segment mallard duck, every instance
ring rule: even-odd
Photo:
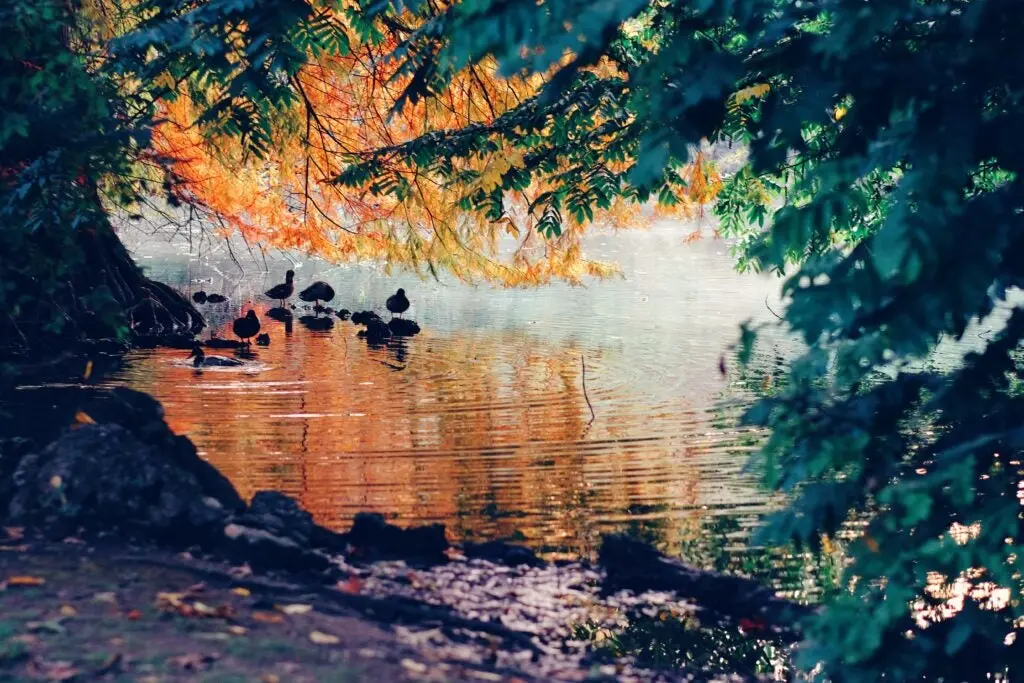
[[[396,314],[400,316],[403,313],[408,310],[410,306],[410,302],[405,294],[404,289],[399,288],[396,293],[387,299],[386,304],[387,309],[394,315]]]
[[[278,300],[283,308],[287,299],[291,297],[294,292],[294,283],[293,285],[294,274],[294,270],[287,270],[286,275],[285,282],[274,286],[265,292],[265,296],[272,299]]]
[[[214,304],[226,302],[228,300],[226,296],[219,294],[208,294],[206,298],[206,302]]]
[[[199,304],[203,304],[207,302],[207,295],[205,291],[200,290],[192,294],[192,299],[195,303]]]
[[[207,356],[200,345],[197,342],[193,347],[189,357],[193,359],[193,364],[195,368],[206,367],[237,367],[243,365],[242,361],[234,359],[217,356]]]
[[[315,308],[319,313],[320,305],[320,301],[329,301],[333,299],[335,295],[333,288],[327,283],[320,281],[316,281],[300,292],[299,296],[303,301],[315,303]]]
[[[260,329],[260,322],[254,310],[249,310],[245,317],[236,319],[233,324],[233,330],[236,336],[243,340],[247,340],[257,335]]]

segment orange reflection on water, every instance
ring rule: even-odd
[[[698,469],[685,466],[711,453],[707,418],[681,405],[656,405],[626,382],[611,381],[621,373],[612,354],[588,351],[588,392],[599,417],[592,423],[581,385],[581,349],[571,340],[557,346],[519,333],[485,332],[444,338],[425,333],[389,348],[369,349],[351,323],[338,321],[329,332],[311,332],[296,321],[291,334],[256,307],[273,341],[269,347],[253,346],[244,369],[193,369],[183,351],[161,349],[138,355],[123,379],[163,401],[171,428],[192,438],[202,454],[225,473],[246,497],[264,488],[296,495],[321,523],[343,529],[357,511],[379,511],[405,524],[443,521],[452,537],[522,538],[536,547],[586,553],[598,533],[636,522],[665,525],[674,510],[695,508],[699,502]],[[216,334],[231,337],[227,324]]]

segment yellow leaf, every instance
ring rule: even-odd
[[[275,605],[275,609],[289,616],[306,614],[312,611],[312,605],[306,604],[287,604],[285,605]]]
[[[243,587],[236,587],[231,590],[232,594],[242,597],[247,597],[251,596],[251,591]]]
[[[762,83],[746,87],[733,94],[732,101],[736,104],[741,104],[748,100],[762,97],[770,91],[770,85],[766,83]]]
[[[93,360],[89,359],[86,364],[83,375],[83,380],[87,380],[90,378],[93,368]]]
[[[78,615],[76,608],[69,604],[63,604],[59,610],[59,614],[64,617],[73,617]]]
[[[234,635],[238,635],[239,636],[247,634],[247,630],[245,627],[238,625],[232,625],[228,627],[228,632]]]
[[[839,121],[844,118],[847,112],[847,108],[842,106],[836,106],[833,116],[835,121]]]
[[[340,643],[340,640],[337,636],[319,631],[313,630],[315,631],[310,632],[309,637],[313,643],[321,645],[332,645]]]

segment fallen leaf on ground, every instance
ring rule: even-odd
[[[137,609],[131,609],[124,615],[130,620],[135,621],[139,619],[143,616],[141,611]]]
[[[196,601],[191,605],[196,615],[205,617],[216,616],[217,614],[217,609],[201,602]]]
[[[309,637],[313,643],[321,645],[332,645],[340,643],[340,640],[337,636],[319,631],[315,631],[310,632]]]
[[[3,529],[7,536],[8,540],[21,540],[24,536],[24,527],[20,527],[4,526]]]
[[[17,552],[23,552],[28,551],[29,547],[26,543],[21,545],[13,546],[0,546],[0,550],[4,551]]]
[[[262,623],[272,623],[277,624],[283,622],[283,618],[281,615],[268,612],[253,612],[252,615],[253,620]]]
[[[213,654],[192,653],[189,653],[169,658],[168,663],[175,667],[190,671],[196,671],[205,669],[217,659],[217,655]]]
[[[243,587],[236,587],[231,590],[232,594],[242,597],[251,597],[251,591]]]
[[[32,576],[16,575],[7,578],[6,583],[7,587],[35,587],[44,585],[46,582],[45,578]]]
[[[427,671],[428,667],[422,663],[408,658],[401,661],[401,666],[407,670],[414,673],[423,673]]]
[[[66,630],[61,624],[59,619],[50,619],[52,620],[34,621],[30,621],[26,623],[26,627],[30,632],[60,634],[64,633]]]
[[[96,602],[106,603],[111,604],[116,604],[117,600],[115,592],[101,592],[95,594],[92,599]]]
[[[29,665],[29,671],[36,677],[43,678],[50,681],[68,681],[78,676],[80,672],[68,661],[49,661],[33,660]]]
[[[357,577],[353,576],[344,581],[337,582],[336,587],[339,591],[348,594],[358,594],[361,590],[361,580]]]
[[[487,681],[502,681],[503,679],[500,675],[490,672],[471,670],[467,672],[467,673],[474,678]]]
[[[307,604],[295,603],[296,604],[275,605],[275,609],[287,615],[299,615],[306,614],[312,611],[312,605]]]
[[[78,411],[74,417],[76,423],[81,424],[96,424],[96,421],[89,415],[83,411]]]
[[[245,635],[249,631],[245,627],[238,625],[232,625],[228,627],[228,632],[234,635]]]
[[[59,614],[64,617],[72,617],[77,616],[78,613],[75,607],[69,604],[63,604],[59,609]]]
[[[242,578],[247,577],[252,575],[252,570],[247,563],[243,565],[238,567],[233,567],[227,571],[232,576],[236,578]]]

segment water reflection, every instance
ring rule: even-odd
[[[249,348],[248,371],[199,371],[180,362],[188,352],[168,349],[138,350],[104,383],[141,388],[163,401],[171,428],[192,438],[204,456],[225,472],[245,496],[270,488],[297,496],[322,524],[343,528],[358,510],[378,510],[405,524],[443,521],[455,538],[514,538],[554,554],[590,553],[602,532],[631,527],[657,540],[675,543],[701,526],[698,521],[719,513],[746,514],[764,510],[770,503],[742,469],[752,441],[733,427],[734,401],[749,392],[719,375],[719,357],[735,340],[740,320],[769,317],[763,301],[776,282],[733,273],[731,258],[720,241],[684,246],[678,225],[647,233],[614,235],[592,245],[595,256],[617,258],[626,277],[581,288],[557,286],[523,292],[391,278],[372,268],[333,268],[315,261],[273,260],[270,271],[229,275],[230,264],[211,255],[198,257],[149,241],[135,246],[138,255],[154,250],[150,273],[190,292],[193,281],[217,273],[212,286],[229,294],[230,303],[203,307],[215,336],[231,338],[230,322],[241,310],[256,309],[271,345]],[[355,310],[382,308],[385,298],[403,285],[413,302],[409,315],[424,327],[421,335],[372,345],[357,337],[358,325],[302,308],[282,309],[259,294],[294,267],[299,287],[314,279],[329,280],[338,291],[337,304]],[[597,416],[593,419],[581,385],[583,357],[586,361],[588,396]]]

